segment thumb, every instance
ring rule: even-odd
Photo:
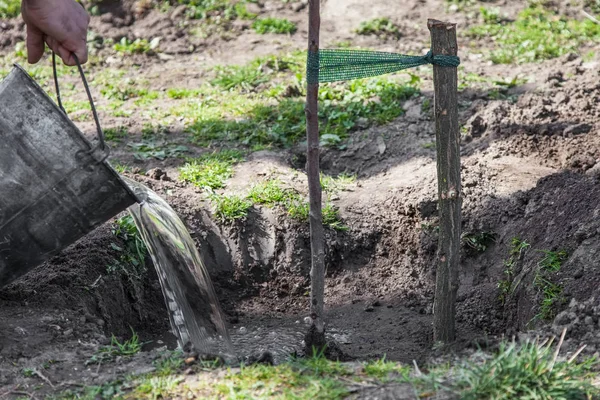
[[[45,48],[45,44],[43,34],[41,31],[34,26],[28,23],[27,28],[27,36],[26,40],[28,60],[29,64],[34,64],[38,62],[41,58],[44,52]]]

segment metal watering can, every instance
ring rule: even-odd
[[[94,145],[88,141],[67,116],[60,99],[54,53],[52,57],[58,107],[43,90],[18,64],[0,84],[0,288],[31,270],[137,201],[136,196],[106,161],[109,151],[105,143],[91,95],[81,66],[77,60],[77,65],[88,96],[97,128],[98,142]]]

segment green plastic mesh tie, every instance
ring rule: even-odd
[[[351,80],[376,76],[428,64],[446,67],[457,67],[460,63],[460,57],[440,54],[433,56],[430,50],[425,56],[412,56],[392,53],[363,50],[339,49],[322,49],[317,53],[309,51],[307,59],[307,80],[308,84]]]

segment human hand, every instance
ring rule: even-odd
[[[66,65],[72,66],[77,65],[72,53],[74,53],[82,64],[86,62],[88,57],[87,48],[87,31],[90,18],[85,9],[74,0],[23,0],[21,6],[22,15],[27,27],[27,44],[28,62],[32,64],[37,63],[41,58],[44,52],[46,43],[54,52],[58,54]]]

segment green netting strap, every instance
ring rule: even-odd
[[[412,56],[392,53],[363,50],[339,49],[322,49],[317,52],[309,52],[307,59],[307,83],[318,83],[350,80],[375,76],[394,72],[427,64],[448,67],[457,67],[460,63],[460,57],[440,54],[433,56],[430,50],[425,56]]]

